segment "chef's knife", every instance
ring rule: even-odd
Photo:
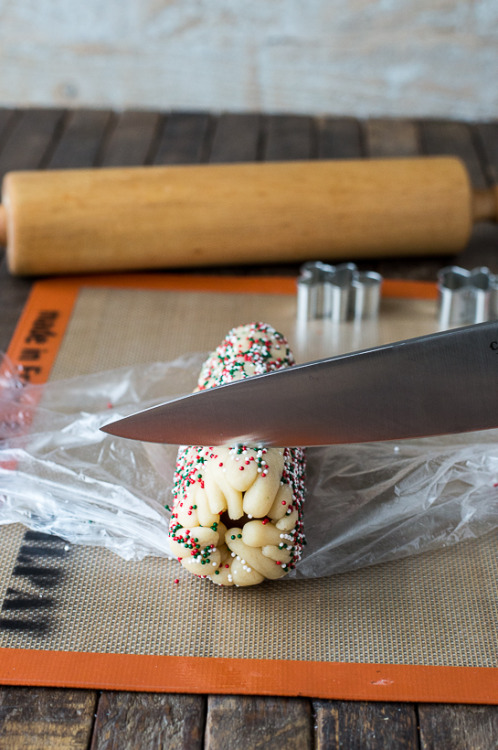
[[[312,446],[400,439],[465,432],[498,427],[498,321],[433,334],[267,373],[185,396],[106,425],[103,430],[113,435],[144,441],[179,444],[212,445],[245,443],[284,446]]]

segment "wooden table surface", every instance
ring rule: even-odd
[[[271,747],[321,750],[325,748],[452,748],[498,748],[498,706],[346,702],[295,698],[201,695],[172,695],[22,687],[0,687],[0,750],[39,748],[89,748],[96,749],[167,748],[230,750]],[[14,110],[0,108],[0,176],[13,169],[45,169],[131,165],[323,158],[346,158],[440,154],[459,155],[465,162],[475,188],[498,182],[498,122],[468,123],[443,121],[373,120],[359,121],[349,118],[323,118],[199,113],[38,109]],[[365,265],[389,277],[435,280],[438,269],[451,263],[470,269],[483,264],[498,274],[498,227],[489,223],[476,226],[466,251],[455,257],[383,258]],[[0,270],[0,350],[5,351],[33,281],[10,277],[2,254]],[[228,267],[204,272],[273,273],[296,275],[298,266],[235,268]]]

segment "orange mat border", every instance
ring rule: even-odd
[[[274,695],[350,700],[420,702],[493,703],[496,697],[496,670],[488,668],[445,667],[436,666],[308,662],[292,660],[239,659],[69,652],[11,649],[0,649],[1,669],[0,684],[16,684],[73,688],[160,692]]]
[[[69,652],[0,648],[0,684],[49,686],[138,691],[275,695],[350,700],[435,702],[481,704],[498,704],[498,668],[485,668],[316,662],[283,660],[236,659]],[[112,275],[47,279],[35,283],[7,352],[14,364],[20,364],[27,337],[41,311],[58,311],[49,337],[39,345],[38,371],[30,373],[30,382],[46,382],[54,363],[80,289],[85,286],[156,289],[160,290],[287,294],[296,293],[295,279],[284,277],[230,277],[164,274]],[[383,296],[437,299],[437,286],[431,283],[397,280],[383,282]]]

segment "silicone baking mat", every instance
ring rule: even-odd
[[[273,582],[249,589],[222,589],[185,573],[175,562],[157,558],[128,563],[105,549],[70,545],[66,541],[14,526],[0,526],[0,683],[182,692],[305,695],[322,698],[496,703],[498,696],[496,618],[498,606],[496,536],[488,536],[433,552],[322,579]],[[43,281],[35,285],[8,353],[32,382],[69,377],[125,365],[172,358],[189,351],[206,351],[217,345],[231,326],[257,319],[267,321],[287,334],[300,360],[429,332],[436,327],[435,289],[431,285],[385,282],[379,322],[358,326],[353,323],[337,327],[314,321],[304,336],[295,323],[295,282],[291,279],[238,279],[150,275]]]

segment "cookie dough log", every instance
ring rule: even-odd
[[[305,493],[305,451],[300,448],[278,448],[249,445],[215,447],[181,446],[178,453],[173,490],[173,505],[169,530],[170,548],[184,567],[195,575],[225,586],[247,586],[257,584],[264,580],[282,578],[300,558],[305,541],[303,532],[302,509]],[[202,367],[197,388],[201,390],[242,378],[294,365],[294,359],[285,338],[269,325],[257,323],[234,328]]]

